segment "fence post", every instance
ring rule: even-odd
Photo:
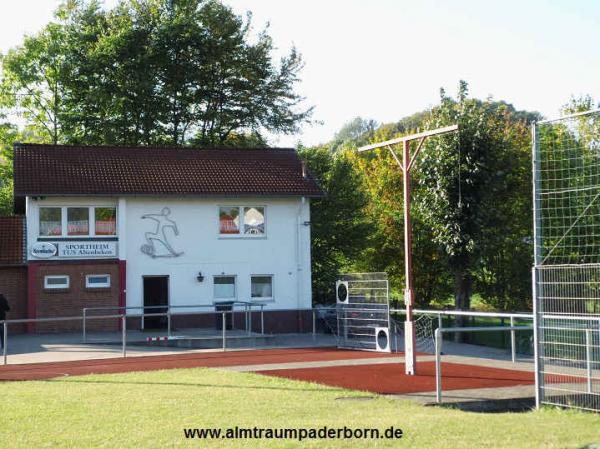
[[[265,335],[264,334],[264,305],[261,304],[261,334]]]
[[[226,312],[222,312],[222,347],[223,345],[222,350],[225,351],[226,349]]]
[[[87,343],[86,326],[86,316],[87,308],[83,308],[82,314],[83,316],[82,331],[83,335],[82,336],[83,342],[84,344]]]
[[[246,333],[248,330],[248,308],[247,304],[244,304],[243,307],[242,315],[243,321],[243,328]],[[232,306],[232,310],[236,309],[235,308],[235,302]],[[232,319],[235,320],[235,312]]]
[[[122,356],[126,358],[126,315],[124,314],[122,315],[121,316],[122,336]]]
[[[171,337],[171,317],[170,306],[167,311],[167,333],[168,337]]]
[[[440,313],[438,313],[438,328],[441,329],[443,328],[443,323],[442,314]]]
[[[512,363],[516,363],[516,331],[513,329],[510,331],[511,345],[511,353]],[[510,324],[511,328],[515,328],[514,327],[514,318],[511,314],[510,319]]]
[[[587,392],[592,394],[592,352],[591,337],[592,337],[590,328],[585,330],[586,352],[586,357],[587,379]]]
[[[316,337],[316,315],[314,307],[312,310],[312,331],[313,341]]]
[[[248,315],[248,334],[250,335],[252,332],[252,305],[248,306],[249,310]]]
[[[3,322],[3,364],[7,366],[7,338],[8,334],[7,329],[8,325],[5,319]]]
[[[337,329],[336,336],[336,340],[339,346],[340,338],[340,316],[338,307],[336,304],[336,331]]]
[[[435,356],[436,378],[436,403],[442,403],[442,394],[441,371],[441,364],[442,334],[442,330],[439,328],[435,330]]]

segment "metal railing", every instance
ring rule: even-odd
[[[76,316],[74,317],[63,317],[45,318],[27,319],[1,320],[0,325],[2,325],[3,339],[2,353],[3,365],[8,365],[8,329],[9,325],[35,323],[63,322],[68,321],[81,321],[83,325],[83,316]],[[87,317],[88,320],[101,319],[120,319],[121,329],[121,354],[123,358],[127,357],[127,318],[140,318],[143,316],[166,316],[166,313],[154,313],[152,314],[119,314],[92,316]],[[221,314],[222,332],[221,331],[222,340],[222,350],[226,352],[227,346],[227,315],[236,313],[233,311],[219,311],[212,314]]]
[[[135,316],[126,312],[129,310],[142,310],[141,314],[135,315],[141,318],[141,327],[144,328],[144,324],[145,317],[159,317],[163,316],[167,318],[167,335],[170,337],[172,333],[171,319],[173,315],[197,315],[218,313],[217,307],[225,305],[217,303],[215,304],[199,304],[144,306],[113,306],[87,307],[82,309],[82,339],[83,343],[87,343],[87,320],[95,316],[89,314],[90,312],[99,311],[115,310],[122,312],[130,318]],[[252,312],[254,307],[260,308],[261,324],[261,334],[264,334],[264,303],[257,302],[237,301],[232,301],[225,304],[232,307],[232,313],[245,313],[245,328],[250,335],[252,328]],[[206,309],[208,308],[215,309],[211,312],[198,311],[173,313],[171,309]],[[147,314],[145,310],[156,310],[166,310],[166,312],[159,312]],[[235,310],[235,306],[243,306],[243,310]]]
[[[412,313],[416,314],[433,315],[437,316],[439,329],[444,329],[442,316],[462,316],[475,317],[498,318],[508,318],[509,320],[510,327],[515,327],[515,319],[528,320],[533,321],[533,314],[524,312],[484,312],[472,311],[450,310],[436,310],[414,309]],[[516,334],[515,330],[510,330],[510,338],[511,358],[513,363],[516,362]],[[390,309],[390,313],[406,313],[405,309]],[[497,326],[503,329],[509,328],[504,326]],[[466,329],[466,327],[462,327],[461,329]],[[487,327],[486,328],[491,329],[491,327]]]
[[[0,321],[0,324],[3,328],[3,345],[2,350],[3,364],[7,365],[8,347],[8,328],[10,323],[11,325],[18,324],[41,323],[54,322],[77,321],[82,321],[83,317],[81,316],[75,316],[73,317],[60,317],[44,318],[26,319],[4,320]],[[125,315],[121,314],[115,315],[107,315],[95,316],[94,319],[111,319],[120,318],[122,321],[123,329],[126,329],[126,324],[124,321]],[[125,340],[125,332],[123,332],[123,348],[122,350],[124,357],[126,353]]]
[[[144,317],[167,317],[167,334],[170,338],[172,334],[171,318],[175,315],[212,315],[221,314],[223,326],[222,334],[224,351],[227,347],[226,336],[227,325],[226,316],[231,313],[233,321],[235,314],[244,313],[246,316],[246,329],[250,335],[252,331],[252,315],[257,312],[253,308],[260,308],[260,334],[265,335],[264,303],[236,301],[236,305],[246,307],[242,310],[218,311],[199,311],[187,312],[179,310],[189,308],[214,308],[216,305],[190,305],[170,306],[166,312],[148,313],[123,313],[103,315],[89,315],[91,311],[117,310],[121,311],[147,309],[165,308],[165,306],[112,306],[84,308],[81,316],[46,318],[8,320],[0,321],[3,326],[4,345],[2,351],[4,364],[6,364],[9,325],[19,324],[68,321],[80,321],[82,326],[84,344],[87,342],[87,335],[86,324],[89,320],[106,319],[121,319],[121,325],[122,353],[126,356],[127,319],[144,319]],[[511,326],[503,327],[485,327],[481,330],[492,331],[510,331],[512,360],[515,361],[515,330],[530,329],[514,326],[514,319],[533,319],[532,314],[522,313],[479,312],[446,310],[433,310],[415,309],[414,314],[438,315],[438,329],[448,332],[447,328],[443,328],[441,317],[447,315],[458,315],[488,317],[507,318],[511,319]],[[326,317],[319,317],[319,313],[325,313],[337,310],[337,307],[320,307],[318,308],[294,309],[273,309],[268,312],[283,312],[287,311],[304,312],[310,311],[312,315],[312,336],[316,339],[318,319],[326,321]],[[390,313],[404,313],[405,309],[390,309]],[[472,330],[473,328],[464,327],[456,329],[466,332]]]
[[[86,323],[90,320],[120,319],[122,353],[123,358],[127,356],[127,319],[142,319],[146,317],[167,317],[170,325],[170,317],[176,315],[207,315],[216,316],[221,315],[221,323],[222,351],[227,350],[227,315],[231,315],[233,320],[236,314],[243,313],[247,315],[246,323],[248,334],[252,332],[252,312],[256,313],[252,308],[260,308],[260,334],[265,335],[264,308],[267,304],[256,302],[249,303],[238,301],[235,304],[249,306],[243,310],[178,312],[171,311],[152,313],[127,313],[91,315],[87,312],[91,310],[139,310],[145,307],[139,306],[135,307],[131,306],[123,307],[114,306],[84,308],[81,316],[1,320],[4,343],[2,349],[3,364],[7,365],[8,349],[8,331],[9,325],[73,321],[80,321],[83,331],[84,344],[87,340]],[[301,312],[312,311],[312,335],[316,338],[317,328],[317,311],[322,310],[335,310],[335,308],[316,308],[305,309],[274,309],[269,312],[284,312],[288,311]],[[180,306],[171,306],[172,309],[195,308],[203,308],[198,305],[184,305]],[[145,308],[165,308],[165,306],[146,306]],[[205,305],[205,307],[215,308],[215,305]],[[170,337],[171,330],[169,325],[168,333]]]
[[[437,328],[434,333],[435,337],[435,356],[436,378],[436,402],[441,403],[442,401],[442,388],[441,381],[442,377],[441,370],[442,336],[442,333],[473,332],[508,331],[512,332],[528,330],[533,330],[533,327],[527,326],[495,326],[491,327],[467,327],[445,328]]]

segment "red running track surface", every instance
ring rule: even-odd
[[[402,353],[396,354],[343,350],[332,348],[300,348],[298,349],[279,349],[192,353],[157,356],[145,356],[60,362],[23,364],[0,366],[0,380],[28,380],[45,379],[63,376],[109,373],[118,373],[134,371],[146,371],[179,368],[208,367],[223,367],[297,362],[365,359],[395,356],[404,357]]]
[[[308,381],[337,387],[383,394],[399,394],[435,391],[435,362],[417,362],[417,375],[409,376],[404,373],[404,363],[398,363],[310,368],[258,371],[264,375],[280,377],[296,380]],[[442,363],[442,387],[444,391],[449,390],[502,387],[534,384],[534,376],[533,372],[527,372],[471,365],[450,363]]]

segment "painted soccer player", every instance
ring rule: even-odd
[[[145,219],[150,219],[156,222],[156,230],[153,232],[148,232],[144,233],[147,243],[141,246],[141,251],[144,253],[154,258],[159,257],[177,257],[183,254],[183,252],[176,252],[169,243],[164,229],[171,228],[176,237],[179,233],[176,222],[169,218],[171,212],[168,207],[163,207],[160,214],[145,214],[140,218]],[[160,243],[169,253],[164,254],[158,254],[158,249],[154,242]]]

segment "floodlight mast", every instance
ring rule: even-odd
[[[412,261],[412,232],[410,202],[411,198],[410,177],[410,171],[427,137],[458,131],[458,124],[406,136],[362,147],[357,150],[362,152],[383,147],[387,147],[402,170],[403,178],[404,243],[405,251],[405,283],[404,298],[406,309],[406,320],[404,325],[405,337],[405,374],[410,375],[416,375],[416,340],[413,313],[414,295]],[[391,146],[402,143],[402,161]],[[417,148],[411,158],[410,151],[410,141],[418,140]]]

